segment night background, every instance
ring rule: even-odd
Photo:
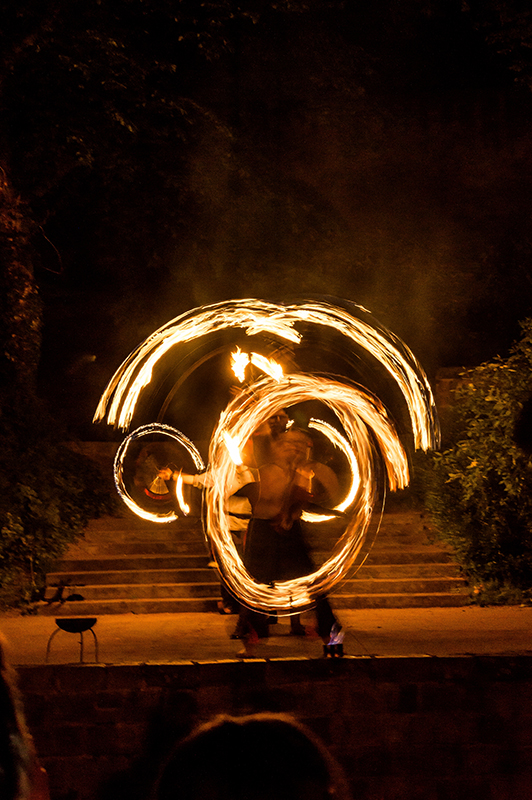
[[[12,638],[27,722],[56,800],[144,798],[172,743],[218,712],[286,711],[309,725],[347,768],[354,795],[371,800],[530,797],[532,659],[532,2],[523,0],[0,0],[0,687],[10,676],[2,638]],[[218,483],[216,449],[208,447],[222,408],[245,414],[258,407],[260,362],[235,403],[228,354],[244,337],[239,326],[171,347],[155,368],[127,432],[91,420],[114,372],[151,333],[189,310],[248,297],[277,304],[313,301],[365,308],[413,351],[434,387],[454,388],[444,377],[466,375],[441,407],[442,448],[416,453],[403,383],[338,331],[306,319],[301,347],[257,324],[252,344],[290,371],[360,382],[373,391],[393,421],[408,458],[409,485],[395,493],[381,436],[355,404],[347,427],[322,391],[288,408],[298,427],[314,416],[368,437],[350,464],[314,427],[316,467],[371,482],[371,494],[358,489],[345,514],[314,534],[315,553],[323,553],[343,622],[318,637],[273,635],[258,663],[246,665],[254,627],[239,632],[223,604],[220,581],[230,573],[210,568],[230,539],[213,539],[223,504],[206,514],[203,491],[164,526],[132,511],[174,512],[178,481],[162,495],[162,468],[201,470],[176,432],[145,432],[144,422],[164,423],[191,438]],[[291,477],[278,504],[291,532],[309,496]],[[16,745],[17,765],[36,767],[25,731],[0,725]],[[339,559],[355,529],[361,546],[349,578]],[[0,795],[4,798],[4,764],[13,751],[0,731]],[[271,752],[263,747],[255,774],[270,771]],[[135,437],[127,460],[116,460],[117,445]],[[252,507],[262,530],[276,521]],[[0,716],[15,719],[4,691]],[[316,601],[322,589],[311,575],[306,576]],[[308,461],[299,475],[319,479]],[[297,610],[287,589],[285,610]],[[251,775],[250,790],[265,789]]]
[[[344,297],[364,306],[411,347],[432,380],[441,367],[472,366],[506,352],[531,310],[532,62],[532,16],[527,3],[378,0],[371,2],[206,2],[154,0],[61,1],[1,2],[0,150],[3,175],[25,239],[24,283],[32,289],[35,310],[42,303],[42,340],[38,385],[74,437],[97,438],[113,435],[90,422],[101,393],[116,368],[135,346],[166,321],[195,306],[243,296],[279,301],[308,297]],[[20,273],[4,266],[4,287]],[[4,296],[4,320],[12,313]]]

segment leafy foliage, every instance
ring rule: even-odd
[[[532,318],[522,323],[522,338],[513,345],[507,358],[501,357],[463,373],[463,386],[455,392],[456,416],[453,444],[441,453],[431,455],[424,469],[427,505],[435,517],[442,534],[454,547],[463,565],[479,585],[477,591],[481,600],[486,592],[504,594],[529,593],[532,588],[532,441],[529,437],[530,402],[532,387]]]
[[[29,245],[29,229],[23,205],[13,191],[5,172],[0,169],[0,273],[0,381],[7,386],[14,382],[30,390],[34,383],[41,345],[41,305],[34,279]]]
[[[40,407],[21,400],[16,407],[4,398],[0,443],[0,606],[24,605],[37,597],[44,586],[45,576],[53,560],[62,554],[70,542],[80,535],[89,519],[114,509],[114,498],[95,465],[56,440],[49,432],[54,426]]]
[[[488,43],[498,54],[505,63],[508,69],[514,73],[516,81],[532,90],[532,60],[530,51],[532,39],[532,12],[527,3],[523,3],[518,0],[491,0],[485,1],[473,0],[467,4],[463,4],[463,11],[471,16],[478,29],[484,34]]]

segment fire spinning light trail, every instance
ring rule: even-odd
[[[309,422],[308,427],[322,432],[334,446],[340,449],[346,457],[350,468],[351,478],[349,489],[344,500],[337,504],[333,510],[343,512],[351,506],[355,500],[357,491],[360,484],[360,474],[356,457],[353,449],[342,435],[331,425],[324,421],[311,418]],[[314,513],[303,511],[302,520],[311,522],[326,521],[335,517],[324,515],[319,515]]]
[[[118,369],[102,396],[94,417],[95,422],[104,419],[107,413],[107,422],[124,430],[129,428],[140,393],[150,383],[155,366],[171,348],[218,331],[230,328],[241,328],[249,336],[266,333],[297,344],[301,342],[301,335],[295,327],[299,323],[310,323],[331,328],[364,349],[384,367],[403,393],[410,415],[416,448],[429,449],[439,444],[437,419],[431,389],[424,373],[411,351],[390,332],[384,332],[353,316],[343,309],[328,304],[307,302],[295,305],[280,306],[250,299],[226,302],[195,310],[176,318],[150,336]]]
[[[229,301],[191,311],[169,322],[149,337],[118,369],[101,398],[94,417],[126,431],[131,424],[141,396],[164,359],[180,364],[180,354],[204,342],[204,351],[216,335],[232,333],[234,339],[227,346],[227,359],[244,387],[221,412],[209,448],[209,487],[206,491],[206,532],[219,569],[232,592],[246,605],[266,613],[274,609],[279,613],[301,613],[353,571],[364,546],[382,488],[379,476],[383,470],[390,491],[405,488],[409,481],[408,461],[390,414],[378,398],[336,367],[334,375],[326,375],[305,364],[305,371],[288,371],[270,357],[272,341],[290,346],[297,362],[298,352],[313,353],[311,343],[324,341],[326,357],[338,341],[343,353],[361,352],[372,364],[376,363],[399,392],[408,413],[414,447],[426,450],[439,445],[439,428],[431,389],[422,368],[407,347],[396,336],[367,320],[367,312],[359,307],[350,309],[321,302],[307,301],[289,305],[275,305],[255,299]],[[330,410],[338,425],[312,419],[308,424],[342,453],[352,474],[344,497],[331,514],[345,526],[327,560],[313,574],[269,585],[257,583],[245,568],[237,552],[228,526],[227,499],[245,465],[241,462],[246,444],[262,424],[281,411],[316,399]],[[199,471],[202,467],[201,456],[190,440],[174,428],[160,424],[140,428],[124,440],[115,460],[115,480],[119,493],[130,508],[144,518],[171,522],[177,514],[153,515],[138,507],[123,485],[122,466],[130,441],[150,431],[167,434],[185,448]],[[306,513],[305,519],[320,524],[332,516]],[[180,482],[175,489],[181,510],[187,512]],[[256,381],[248,377],[252,368],[262,374]],[[354,359],[346,357],[345,364],[351,366]]]
[[[209,458],[214,479],[207,506],[207,526],[217,563],[231,590],[248,606],[259,609],[275,609],[279,612],[299,612],[311,606],[316,597],[327,593],[349,573],[363,544],[376,500],[376,454],[367,432],[371,430],[378,443],[386,471],[389,485],[392,490],[404,488],[408,483],[408,466],[405,452],[383,407],[359,388],[323,378],[304,375],[291,375],[289,380],[279,383],[266,379],[254,383],[252,397],[242,395],[236,398],[221,415],[219,424],[212,437]],[[262,423],[281,409],[317,397],[335,413],[347,434],[348,446],[355,453],[359,481],[346,521],[346,528],[328,560],[315,572],[300,578],[277,583],[273,587],[256,583],[244,567],[237,553],[231,536],[226,512],[227,488],[233,481],[235,465],[226,441],[227,433],[239,451]]]
[[[140,517],[153,522],[164,523],[175,521],[178,517],[174,510],[164,513],[152,513],[141,507],[131,496],[126,487],[124,480],[124,461],[132,443],[144,437],[149,437],[155,435],[162,435],[182,446],[192,461],[197,471],[204,470],[204,464],[200,454],[195,446],[184,434],[170,426],[158,423],[160,424],[150,424],[140,427],[127,437],[118,448],[114,461],[114,481],[118,493],[127,507]],[[189,513],[189,509],[184,499],[182,489],[182,481],[178,480],[176,486],[176,498],[180,508],[185,515]]]

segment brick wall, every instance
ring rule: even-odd
[[[532,796],[532,656],[500,657],[412,658],[346,658],[335,661],[305,659],[237,662],[124,665],[57,665],[20,667],[19,679],[31,731],[50,777],[53,800],[136,800],[145,797],[155,767],[171,742],[187,733],[194,724],[222,712],[238,714],[267,710],[292,712],[323,739],[347,771],[355,797],[370,800],[518,800]]]

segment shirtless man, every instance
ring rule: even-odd
[[[312,440],[304,431],[290,428],[271,443],[272,461],[259,469],[259,480],[239,491],[248,495],[252,508],[252,517],[246,537],[243,561],[248,571],[256,581],[267,584],[301,577],[315,570],[304,539],[300,518],[304,507],[310,504],[333,505],[338,498],[339,488],[336,476],[330,468],[312,459]],[[245,648],[241,655],[253,656],[256,640],[268,636],[268,618],[260,613],[244,609],[240,627],[247,632],[244,638]],[[316,604],[318,633],[327,647],[333,626],[340,628],[326,597],[319,597]]]

